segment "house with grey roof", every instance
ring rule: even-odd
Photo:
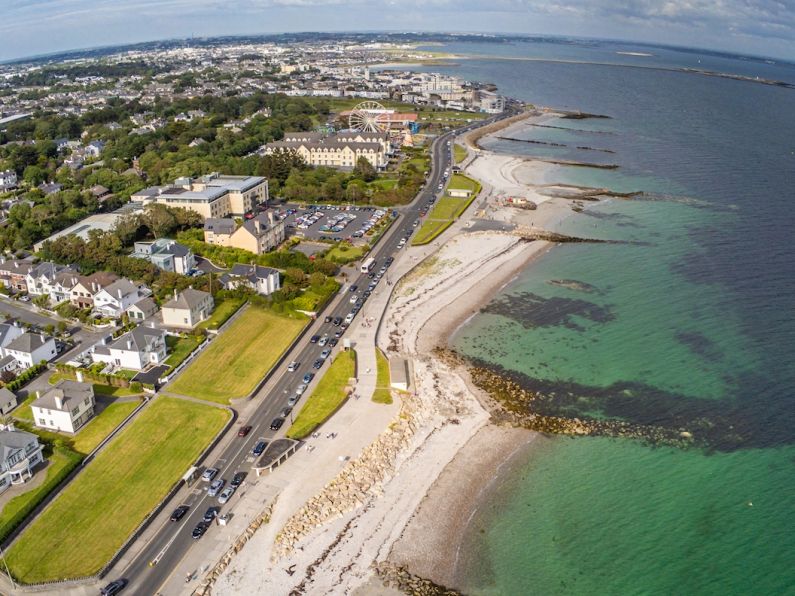
[[[0,416],[4,416],[10,413],[17,405],[17,397],[14,392],[3,386],[0,390]]]
[[[134,251],[131,256],[148,260],[162,270],[186,275],[196,267],[195,256],[189,248],[170,239],[161,238],[153,241],[147,241],[135,242]]]
[[[154,300],[150,297],[146,297],[133,304],[126,309],[126,313],[131,322],[141,322],[154,316],[158,312],[158,307]]]
[[[257,265],[253,265],[235,264],[231,271],[222,275],[219,281],[225,289],[248,288],[262,295],[268,295],[280,289],[280,279],[279,272],[274,269]]]
[[[16,368],[26,369],[43,361],[47,362],[56,357],[57,353],[55,340],[51,337],[43,334],[38,333],[24,332],[10,342],[0,350],[5,357],[12,357],[16,362]]]
[[[33,476],[33,472],[36,466],[44,461],[43,448],[35,434],[14,428],[13,425],[0,427],[0,494],[13,485],[24,483]]]
[[[184,290],[169,301],[162,308],[162,317],[164,326],[171,328],[191,329],[201,322],[209,317],[214,307],[214,301],[212,295],[206,292],[189,288]]]
[[[75,433],[92,418],[94,414],[95,398],[93,384],[78,381],[62,379],[53,387],[42,394],[37,391],[37,398],[31,403],[31,409],[34,421],[34,425],[40,428],[62,432]]]
[[[121,368],[135,370],[143,370],[151,366],[162,364],[167,357],[166,334],[163,330],[140,325],[116,339],[109,337],[95,345],[92,349],[92,358],[94,362],[103,362]]]
[[[47,295],[53,303],[58,303],[68,299],[72,288],[78,283],[78,274],[75,267],[61,265],[44,261],[33,266],[26,276],[27,291],[31,296]]]
[[[283,220],[277,219],[272,211],[268,210],[242,222],[239,228],[233,219],[206,219],[204,228],[205,242],[222,246],[226,246],[243,249],[256,254],[262,254],[275,248],[285,240],[285,224]]]
[[[95,310],[102,315],[116,318],[120,318],[125,311],[131,306],[143,298],[151,295],[151,291],[144,284],[136,284],[125,278],[121,278],[101,289],[93,295],[93,305]]]

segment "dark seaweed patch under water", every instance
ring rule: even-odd
[[[675,337],[680,343],[687,346],[691,351],[707,360],[713,361],[717,361],[721,359],[722,353],[712,340],[703,334],[698,332],[687,332],[684,331],[676,333]]]
[[[531,292],[522,292],[517,294],[500,296],[483,308],[481,312],[500,315],[520,323],[525,328],[545,327],[561,325],[573,330],[583,331],[585,327],[575,322],[575,317],[580,317],[598,323],[605,323],[615,319],[615,315],[609,307],[584,300],[561,297],[554,297],[546,298]]]

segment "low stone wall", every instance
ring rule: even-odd
[[[293,551],[297,543],[326,522],[364,505],[368,497],[382,495],[384,483],[394,474],[396,462],[399,454],[407,449],[425,414],[420,402],[416,397],[408,395],[403,398],[399,415],[379,437],[363,451],[361,455],[350,463],[316,495],[288,520],[275,538],[274,558],[284,557]]]
[[[212,587],[217,579],[225,570],[229,565],[232,559],[245,545],[254,535],[259,528],[270,521],[272,510],[276,502],[274,498],[258,517],[255,518],[244,531],[235,541],[211,570],[206,574],[199,587],[193,592],[193,596],[208,596],[212,591]]]

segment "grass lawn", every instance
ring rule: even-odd
[[[0,511],[0,541],[4,539],[61,481],[82,460],[82,456],[64,447],[57,447],[49,455],[45,452],[48,463],[46,471],[40,470],[36,474],[46,474],[44,482],[39,486],[11,499]]]
[[[79,453],[87,455],[125,419],[130,415],[140,403],[140,399],[119,403],[110,404],[106,407],[77,433],[72,442],[72,448]]]
[[[210,344],[205,350],[182,371],[175,381],[167,387],[167,391],[225,404],[229,403],[230,399],[245,397],[274,364],[308,322],[307,318],[293,318],[258,307],[250,307]]]
[[[389,190],[394,188],[397,186],[398,182],[397,178],[379,178],[369,183],[369,187],[374,188],[378,188],[384,190]]]
[[[461,163],[467,156],[467,150],[462,146],[456,143],[453,146],[454,161],[457,164]]]
[[[385,404],[392,404],[392,400],[390,388],[390,377],[389,364],[388,360],[379,348],[375,348],[377,367],[377,385],[372,397],[373,402]]]
[[[166,342],[170,355],[166,360],[165,364],[175,368],[180,364],[196,349],[203,339],[201,336],[189,335],[185,337],[169,336],[166,337]]]
[[[296,439],[307,436],[333,414],[346,398],[345,388],[350,378],[355,375],[355,354],[353,350],[339,352],[300,411],[287,433],[288,437]]]
[[[453,174],[453,175],[448,186],[449,189],[464,189],[472,191],[472,195],[476,195],[480,190],[480,184],[471,178],[461,174]]]
[[[365,246],[351,246],[343,242],[337,243],[326,255],[325,258],[339,264],[349,263],[362,257],[367,247]]]
[[[167,397],[159,397],[62,491],[49,507],[31,523],[5,555],[12,574],[20,581],[30,583],[92,575],[101,568],[190,466],[206,445],[226,422],[229,414],[221,409]]]
[[[212,330],[217,329],[233,315],[245,302],[245,298],[236,297],[234,298],[228,298],[220,302],[216,302],[214,311],[209,318],[198,325],[198,328]]]
[[[426,219],[412,239],[411,244],[415,246],[427,244],[433,240],[452,224],[452,220],[434,220]]]
[[[445,196],[438,200],[428,215],[428,219],[457,219],[470,203],[472,199],[456,198]]]

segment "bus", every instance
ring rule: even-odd
[[[376,263],[374,258],[368,257],[362,264],[360,268],[361,273],[368,273],[372,271]]]

